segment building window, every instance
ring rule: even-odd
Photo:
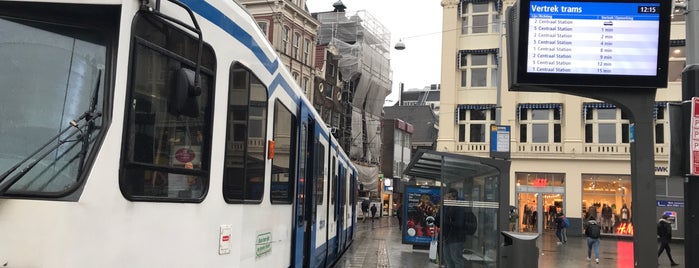
[[[267,90],[262,82],[250,71],[237,62],[231,66],[230,74],[228,111],[223,179],[223,193],[225,201],[229,203],[261,203],[264,189],[264,175],[266,168],[266,143],[267,109]]]
[[[489,109],[459,109],[459,117],[458,119],[459,130],[458,142],[487,142],[487,132],[491,124],[495,124],[495,108],[491,108]]]
[[[304,94],[307,94],[308,90],[309,82],[310,79],[307,77],[303,77],[301,86]]]
[[[499,14],[496,5],[496,1],[476,1],[472,2],[460,2],[461,7],[460,12],[462,23],[461,31],[462,35],[498,32]]]
[[[609,104],[603,103],[584,103],[585,125],[585,143],[612,144],[616,144],[629,143],[629,128],[630,124],[628,116],[620,110]],[[589,106],[591,105],[596,107]]]
[[[497,61],[495,53],[479,54],[460,52],[459,61],[459,66],[461,70],[461,87],[472,88],[495,87],[497,82]]]
[[[325,91],[324,91],[326,98],[330,98],[331,99],[333,98],[334,90],[334,86],[332,84],[328,84],[326,87]]]
[[[665,115],[667,108],[664,106],[660,107],[656,107],[656,112],[655,129],[654,133],[655,135],[655,143],[658,144],[664,144],[665,142],[665,131],[666,127],[664,127],[668,124],[668,120],[667,120]]]
[[[290,33],[291,31],[289,27],[285,26],[284,27],[283,29],[281,49],[283,54],[287,54],[288,52],[289,41],[290,37]]]
[[[630,175],[611,175],[581,174],[582,182],[582,214],[586,220],[592,216],[598,219],[603,232],[607,233],[627,235],[632,235],[633,228],[629,227],[633,213],[632,209],[631,180]]]
[[[520,108],[519,112],[520,138],[519,142],[524,143],[561,143],[561,110],[558,108]]]
[[[293,43],[293,47],[292,56],[293,58],[298,60],[299,58],[299,48],[301,40],[301,35],[298,33],[294,33]]]
[[[304,49],[303,62],[306,64],[310,64],[310,55],[312,47],[312,44],[310,40],[309,39],[305,39],[304,42]]]
[[[258,21],[257,23],[262,32],[265,36],[268,36],[268,22],[266,21]]]
[[[297,72],[293,72],[292,75],[293,79],[295,83],[299,84],[300,80],[299,79],[299,73]]]

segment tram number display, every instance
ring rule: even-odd
[[[529,38],[527,60],[527,73],[554,73],[657,76],[657,63],[660,20],[660,3],[636,3],[531,1],[529,17]]]

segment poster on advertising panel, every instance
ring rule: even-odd
[[[408,215],[403,220],[403,226],[407,227],[403,229],[403,244],[425,245],[428,246],[431,240],[433,235],[437,235],[434,227],[431,227],[426,224],[426,218],[429,216],[435,217],[439,210],[441,202],[440,187],[422,186],[406,186],[404,198],[404,215]]]

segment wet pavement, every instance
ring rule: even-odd
[[[335,265],[336,268],[362,267],[378,267],[423,268],[440,267],[435,263],[429,261],[428,250],[414,249],[410,244],[402,244],[397,219],[393,217],[381,217],[373,222],[369,221],[365,222],[359,221],[353,244]],[[570,235],[571,230],[568,231],[568,242],[563,245],[557,245],[554,231],[548,229],[536,242],[539,252],[539,267],[594,267],[598,268],[609,267],[633,267],[633,242],[629,239],[620,239],[609,237],[602,237],[600,244],[600,261],[598,265],[594,261],[594,251],[590,262],[586,260],[587,252],[586,241],[584,237],[574,237]],[[684,267],[684,246],[680,243],[671,243],[673,259],[681,265],[673,267]],[[664,252],[658,259],[660,267],[670,267],[670,262]]]

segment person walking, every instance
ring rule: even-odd
[[[671,250],[669,244],[672,238],[672,232],[671,223],[668,219],[668,215],[664,214],[658,221],[657,228],[657,234],[659,238],[660,246],[657,254],[659,258],[663,251],[665,251],[671,263],[671,266],[675,266],[680,265],[674,261],[671,254]]]
[[[362,201],[361,208],[363,216],[363,222],[366,222],[366,220],[368,217],[369,213],[369,209],[370,201],[367,199],[366,199]]]
[[[563,213],[559,213],[554,220],[556,229],[556,235],[559,240],[557,243],[557,245],[565,244],[567,241],[566,229],[567,227],[567,221]]]
[[[595,261],[598,265],[599,261],[599,247],[600,239],[601,227],[597,224],[595,216],[590,216],[588,221],[585,227],[585,235],[587,238],[587,260],[590,261],[591,259],[591,250],[594,249],[595,255]]]
[[[370,211],[371,211],[371,220],[373,224],[374,220],[374,219],[377,212],[377,209],[375,204],[372,204]]]

